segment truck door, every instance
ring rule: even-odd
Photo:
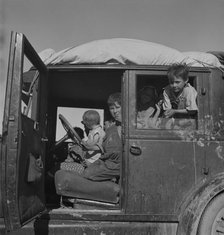
[[[203,137],[204,129],[203,124],[198,120],[202,120],[204,109],[203,104],[206,102],[201,100],[208,98],[200,94],[199,90],[202,86],[202,77],[195,73],[190,73],[190,82],[198,92],[198,114],[185,118],[166,118],[159,117],[156,123],[151,120],[145,124],[144,119],[139,119],[139,112],[143,113],[145,109],[139,106],[139,94],[143,91],[147,91],[142,99],[147,100],[147,95],[156,97],[157,103],[165,85],[168,85],[167,72],[163,69],[155,71],[130,71],[129,75],[127,99],[129,103],[126,109],[128,122],[127,124],[129,132],[125,137],[125,145],[127,149],[126,164],[128,170],[127,174],[126,205],[126,212],[132,214],[144,215],[146,220],[165,221],[177,221],[178,211],[182,203],[194,186],[205,177],[203,170],[205,166],[205,159],[204,150],[200,145],[198,139],[200,135]],[[147,109],[147,115],[151,116],[151,114],[155,115],[156,111]]]
[[[3,139],[2,154],[3,164],[2,169],[3,175],[2,190],[4,216],[7,230],[14,230],[19,228],[32,219],[45,209],[44,187],[44,173],[45,153],[44,153],[46,137],[46,113],[47,97],[46,93],[47,85],[47,68],[24,35],[20,33],[12,32],[10,50],[4,112],[3,127]]]

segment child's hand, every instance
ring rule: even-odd
[[[171,117],[175,114],[175,110],[173,109],[168,109],[170,110],[165,110],[164,114],[165,118],[167,118]]]

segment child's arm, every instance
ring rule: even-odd
[[[193,115],[197,113],[198,108],[196,102],[197,95],[197,91],[192,87],[189,87],[187,90],[186,101],[185,105],[185,109],[173,109],[171,108],[167,110],[165,110],[164,115],[166,118],[171,117],[176,114],[180,114]]]
[[[167,109],[169,110],[165,110],[164,113],[165,118],[168,118],[174,116],[176,114],[187,114],[185,115],[189,114],[188,110],[186,109]]]
[[[82,142],[81,142],[84,147],[88,150],[98,150],[101,148],[98,145],[99,140],[100,136],[99,133],[95,133],[92,137],[92,135],[89,135],[87,140],[86,141],[82,140]]]

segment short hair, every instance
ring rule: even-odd
[[[95,110],[87,110],[83,115],[82,119],[83,119],[82,123],[88,128],[90,128],[94,125],[96,125],[100,124],[100,117],[99,113]]]
[[[107,102],[108,106],[114,105],[116,102],[120,105],[121,105],[121,93],[120,92],[116,92],[116,93],[111,94],[108,99]]]
[[[189,80],[188,79],[189,70],[188,66],[184,63],[185,64],[172,64],[168,69],[167,75],[169,79],[171,79],[175,77],[180,77],[185,81]]]

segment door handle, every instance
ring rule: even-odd
[[[140,147],[136,146],[131,146],[130,149],[130,153],[136,156],[137,156],[141,155],[142,151]]]

